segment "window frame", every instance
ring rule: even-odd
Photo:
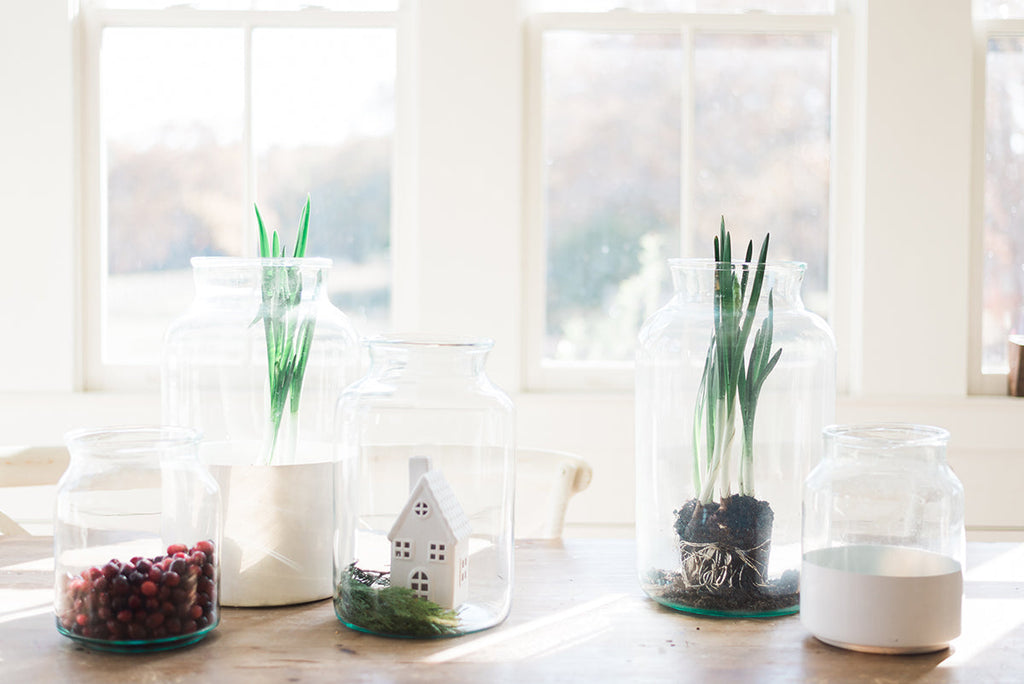
[[[983,289],[985,262],[984,253],[986,168],[985,163],[987,137],[986,124],[986,105],[988,42],[992,37],[1014,37],[1024,39],[1024,18],[994,19],[980,16],[980,0],[976,0],[973,18],[974,40],[972,57],[973,75],[971,146],[971,190],[970,307],[969,322],[968,393],[972,395],[1005,395],[1007,391],[1007,376],[1001,373],[984,373],[983,368]]]
[[[743,14],[606,12],[550,12],[531,15],[526,22],[527,41],[525,111],[524,215],[525,267],[523,358],[526,390],[536,391],[597,390],[619,392],[632,390],[633,366],[631,361],[603,362],[558,362],[545,358],[547,245],[544,221],[544,208],[543,39],[546,32],[564,30],[599,33],[678,33],[684,52],[685,69],[683,91],[680,211],[682,232],[692,211],[693,126],[694,36],[700,33],[758,34],[763,33],[786,35],[829,33],[832,37],[831,128],[829,179],[829,248],[828,279],[830,322],[839,339],[849,339],[852,263],[835,255],[851,253],[850,186],[852,156],[852,119],[838,113],[839,104],[852,102],[854,77],[853,15],[848,3],[838,3],[833,14],[791,14],[747,13]],[[839,355],[838,382],[841,391],[848,389],[849,363],[845,354]]]
[[[396,108],[391,187],[391,244],[392,322],[406,317],[409,307],[402,295],[410,289],[403,281],[409,256],[395,245],[406,241],[398,232],[399,219],[412,213],[402,204],[410,181],[406,169],[408,154],[403,148],[409,138],[409,116],[398,117],[410,95],[410,12],[407,1],[394,11],[335,11],[319,9],[289,10],[198,10],[180,7],[161,9],[110,9],[91,6],[86,1],[80,15],[79,73],[81,117],[79,171],[81,186],[81,287],[78,305],[81,312],[81,385],[85,390],[117,391],[159,388],[160,374],[159,364],[133,364],[104,362],[102,356],[107,248],[104,227],[106,160],[103,149],[100,113],[100,54],[103,31],[108,28],[228,28],[243,31],[244,48],[244,89],[242,142],[245,174],[240,215],[246,217],[247,227],[255,232],[255,220],[247,209],[255,203],[257,158],[253,147],[252,70],[252,31],[267,28],[315,29],[322,28],[378,28],[395,30],[397,51],[395,92]],[[238,256],[257,256],[255,241],[243,241],[245,253]]]

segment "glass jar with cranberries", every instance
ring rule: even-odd
[[[56,627],[60,633],[95,649],[121,652],[158,651],[195,643],[219,624],[218,590],[221,528],[221,502],[217,483],[197,459],[198,433],[190,429],[160,426],[79,430],[68,434],[66,440],[71,456],[70,466],[58,483],[54,530]]]

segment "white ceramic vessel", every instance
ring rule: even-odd
[[[960,634],[963,581],[960,564],[950,557],[917,549],[874,545],[859,545],[812,550],[804,555],[801,577],[801,622],[816,638],[835,646],[865,652],[893,654],[925,653],[944,649]]]

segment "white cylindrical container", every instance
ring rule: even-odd
[[[825,429],[826,456],[806,480],[803,511],[803,559],[801,577],[801,620],[809,631],[824,642],[848,649],[877,653],[921,653],[944,649],[960,634],[964,548],[963,487],[946,463],[945,450],[949,434],[941,428],[902,424],[875,424],[855,426],[833,426]]]

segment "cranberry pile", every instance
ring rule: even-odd
[[[104,640],[127,640],[140,641],[187,635],[205,628],[217,622],[216,583],[216,566],[213,541],[200,541],[190,548],[183,544],[173,544],[167,547],[167,554],[151,558],[135,557],[127,561],[111,560],[101,567],[90,567],[77,575],[65,577],[62,599],[57,620],[64,630],[83,637]]]

